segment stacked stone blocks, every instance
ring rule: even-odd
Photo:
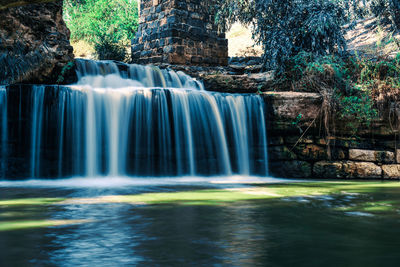
[[[400,179],[400,150],[398,136],[392,129],[385,117],[376,120],[372,126],[360,125],[356,132],[348,125],[348,121],[335,120],[335,125],[331,129],[333,134],[329,138],[325,136],[325,131],[321,126],[323,122],[317,119],[323,100],[320,95],[312,93],[278,92],[267,92],[262,95],[266,101],[268,124],[268,153],[270,174],[279,177],[302,178],[351,179]],[[297,118],[299,114],[302,114],[300,123]],[[356,125],[355,122],[349,125]]]
[[[146,64],[151,63],[165,63],[183,65],[228,65],[228,50],[227,41],[223,32],[219,32],[217,26],[213,23],[214,17],[210,12],[210,7],[208,1],[194,0],[142,0],[139,27],[136,37],[132,42],[132,61],[138,63]]]

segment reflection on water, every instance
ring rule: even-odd
[[[86,223],[44,228],[37,228],[9,231],[0,231],[0,266],[130,266],[134,265],[149,266],[380,266],[389,266],[397,264],[400,256],[397,252],[400,243],[399,216],[383,216],[377,217],[347,216],[331,207],[346,205],[352,205],[353,201],[367,202],[369,197],[361,195],[345,195],[329,197],[271,199],[227,203],[219,205],[150,205],[122,203],[70,203],[36,206],[0,206],[0,221],[32,219],[67,220],[90,220]],[[210,187],[210,185],[157,184],[140,186],[102,187],[1,187],[0,199],[32,198],[39,197],[77,198],[82,197],[91,198],[110,195],[137,194],[151,192],[164,192],[185,191]]]

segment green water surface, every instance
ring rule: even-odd
[[[229,266],[398,266],[400,261],[400,182],[371,182],[333,181],[329,182],[309,182],[299,183],[226,185],[217,187],[209,185],[196,186],[182,185],[111,188],[56,188],[6,187],[0,188],[0,266]]]

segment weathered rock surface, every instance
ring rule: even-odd
[[[374,163],[368,162],[336,161],[331,162],[327,161],[323,161],[314,163],[313,172],[316,177],[323,178],[332,178],[330,179],[339,178],[348,178],[352,179],[357,178],[373,179],[377,179],[381,178],[382,172],[382,168]]]
[[[267,113],[266,117],[269,143],[269,164],[271,174],[281,177],[292,177],[296,178],[304,177],[340,179],[400,179],[400,150],[398,146],[397,135],[391,130],[389,121],[383,116],[369,126],[358,124],[353,130],[346,126],[347,122],[336,118],[330,120],[330,132],[328,136],[320,111],[322,102],[322,98],[319,94],[309,93],[283,92],[266,92],[261,95],[265,98]],[[310,168],[312,173],[310,177]]]
[[[243,73],[243,70],[237,70],[231,67],[233,66],[226,67],[218,66],[219,67],[211,66],[199,66],[193,65],[189,66],[183,65],[174,65],[162,63],[160,64],[154,63],[162,69],[172,69],[176,71],[182,71],[194,78],[201,80],[204,84],[206,90],[211,91],[231,93],[256,93],[263,91],[270,90],[274,81],[274,76],[273,72]]]
[[[315,119],[319,115],[321,107],[322,101],[322,96],[317,93],[287,92],[264,92],[263,95],[269,105],[271,105],[272,110],[272,114],[276,120],[281,120],[293,122],[300,115],[302,115],[298,118],[302,121],[309,121]]]
[[[213,91],[233,93],[255,93],[265,88],[272,82],[274,77],[272,72],[266,72],[262,73],[259,73],[234,75],[230,74],[210,73],[201,73],[197,76],[204,82],[206,88]]]
[[[396,149],[396,162],[399,163],[400,163],[400,149]]]
[[[28,1],[20,0],[0,0],[0,9],[3,9],[11,7],[15,7],[29,4],[40,3],[50,2],[54,2],[56,0],[32,0]]]
[[[140,5],[140,13],[139,25],[136,37],[133,41],[132,52],[132,60],[137,63],[147,64],[150,63],[164,63],[190,65],[227,65],[228,61],[228,42],[225,38],[225,33],[219,30],[218,26],[214,23],[214,17],[210,8],[211,3],[206,0],[177,0],[171,1],[149,0],[141,0]]]
[[[400,164],[393,164],[391,165],[383,165],[382,167],[383,173],[383,177],[387,179],[399,179],[400,177]]]
[[[362,149],[350,149],[349,152],[349,158],[350,160],[361,161],[371,162],[388,163],[394,163],[395,158],[393,152],[385,151],[364,150]]]
[[[347,178],[361,178],[376,179],[381,178],[382,172],[382,171],[381,167],[373,163],[369,162],[354,162],[348,161],[343,163],[343,171],[345,174]]]
[[[63,20],[62,13],[62,1],[56,1],[47,3],[25,5],[20,7],[9,8],[0,10],[0,84],[27,83],[42,83],[47,84],[56,82],[60,72],[67,63],[73,60],[73,49],[69,41],[70,33]]]

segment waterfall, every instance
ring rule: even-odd
[[[267,145],[264,104],[262,98],[257,95],[229,94],[211,92],[204,90],[202,83],[181,72],[170,70],[162,70],[153,66],[130,65],[108,61],[77,60],[78,83],[68,86],[32,86],[30,100],[30,176],[36,178],[51,176],[63,177],[70,176],[193,176],[267,175]]]
[[[6,168],[7,150],[7,134],[8,136],[7,129],[7,92],[5,87],[4,86],[0,86],[0,154],[1,158],[0,163],[0,177],[4,177],[5,176],[4,172]]]
[[[31,124],[32,122],[31,130],[32,128],[31,135],[31,177],[35,177],[39,176],[38,172],[40,168],[40,158],[41,150],[42,134],[43,125],[42,125],[44,113],[44,86],[36,86],[32,92],[32,101],[33,99],[32,107],[32,113]]]

